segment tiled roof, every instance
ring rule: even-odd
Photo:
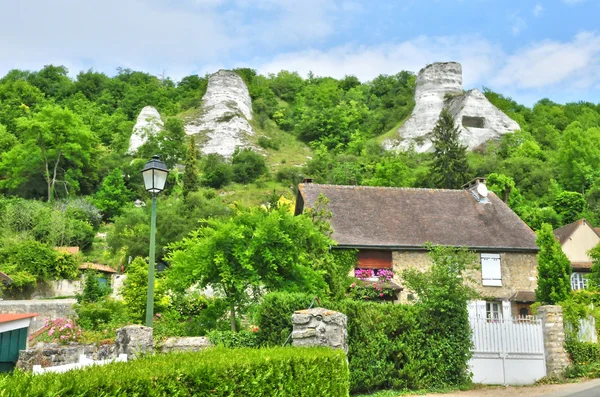
[[[535,234],[508,206],[491,192],[488,197],[489,203],[479,203],[470,192],[465,190],[450,190],[370,187],[309,184],[300,184],[297,212],[313,206],[321,193],[329,199],[328,209],[332,212],[333,237],[341,247],[421,249],[425,243],[502,251],[538,251]]]
[[[509,299],[512,301],[529,303],[531,302],[535,302],[536,300],[535,296],[535,292],[531,291],[518,291]]]
[[[86,262],[79,266],[79,269],[82,270],[90,269],[95,270],[106,273],[117,273],[117,270],[114,269],[109,266],[100,264]]]
[[[12,278],[3,272],[0,272],[0,281],[2,281],[8,284],[11,284],[13,282]]]
[[[21,314],[0,314],[0,323],[5,323],[22,319],[37,317],[39,315],[36,313],[25,313]]]
[[[559,240],[561,244],[564,244],[574,232],[578,227],[585,223],[585,219],[579,219],[579,220],[561,227],[554,230],[555,237]]]

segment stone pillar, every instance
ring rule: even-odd
[[[565,338],[562,310],[561,306],[548,305],[537,308],[537,315],[542,319],[544,343],[546,362],[547,376],[554,377],[562,377],[565,369],[570,363],[569,358],[564,348]]]
[[[137,355],[147,353],[151,353],[153,350],[153,330],[152,328],[139,325],[132,325],[118,329],[115,343],[116,355],[123,354],[128,354],[129,359],[133,358]]]
[[[334,311],[322,308],[315,308],[311,309],[296,311],[292,316],[293,331],[292,336],[293,346],[327,346],[336,349],[342,349],[346,354],[348,350],[347,335],[347,318],[344,314]]]

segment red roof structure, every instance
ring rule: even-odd
[[[36,313],[23,313],[21,314],[0,314],[0,323],[6,323],[18,320],[29,318],[37,317],[39,315]]]
[[[117,270],[114,269],[109,266],[95,263],[86,262],[79,266],[79,270],[94,270],[105,273],[117,273]]]

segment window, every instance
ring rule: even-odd
[[[571,274],[571,286],[572,290],[576,290],[583,289],[587,288],[587,285],[588,281],[585,273],[583,273],[575,272]]]
[[[486,318],[489,319],[497,320],[501,318],[502,317],[501,315],[502,311],[501,304],[497,302],[486,302]]]
[[[502,286],[501,267],[500,254],[483,254],[482,252],[481,256],[482,278],[482,286]]]
[[[525,307],[521,307],[519,311],[519,315],[523,317],[529,316],[529,309]]]

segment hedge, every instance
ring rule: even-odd
[[[462,337],[456,335],[456,330],[448,330],[449,326],[456,323],[468,326],[466,314],[464,319],[459,314],[450,312],[443,317],[434,317],[427,307],[420,305],[403,305],[349,300],[333,301],[321,300],[321,306],[347,314],[348,320],[348,339],[349,345],[348,358],[350,370],[350,392],[368,392],[383,388],[410,389],[442,388],[452,386],[460,386],[469,381],[468,365],[470,342],[470,335],[467,331]],[[295,310],[306,309],[312,301],[312,297],[304,294],[271,293],[266,295],[263,302],[257,311],[258,339],[264,346],[282,345],[292,330],[291,315]]]
[[[212,348],[201,352],[162,354],[149,356],[126,363],[115,363],[102,366],[95,366],[60,374],[33,375],[29,373],[17,371],[14,375],[0,378],[0,396],[234,396],[306,396],[349,396],[348,368],[345,354],[341,351],[327,348],[280,348],[256,349],[244,348],[238,349]]]
[[[590,364],[600,362],[600,346],[598,343],[586,342],[581,342],[573,340],[570,340],[565,343],[565,348],[570,357],[573,364]]]

